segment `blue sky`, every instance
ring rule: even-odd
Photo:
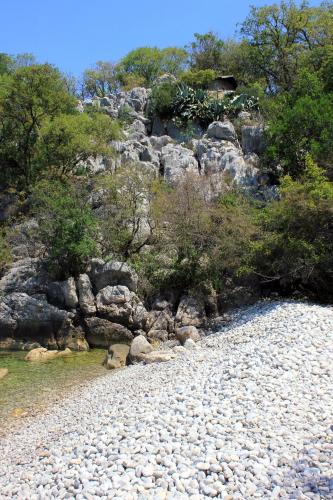
[[[250,4],[260,6],[273,2],[269,0],[254,0],[250,2],[243,0],[131,0],[120,1],[102,0],[0,0],[1,23],[0,36],[0,52],[15,54],[25,52],[33,53],[40,62],[51,62],[63,71],[77,75],[98,60],[116,61],[133,48],[146,45],[163,47],[168,46],[183,46],[192,40],[194,32],[202,33],[212,30],[225,37],[234,35],[237,25],[246,17]],[[315,0],[311,4],[320,3]]]

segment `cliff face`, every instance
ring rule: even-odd
[[[124,140],[113,144],[118,154],[117,158],[111,162],[101,158],[94,162],[93,169],[95,173],[116,169],[120,164],[131,163],[142,164],[171,183],[175,183],[189,173],[203,177],[207,182],[207,192],[212,196],[220,195],[226,180],[238,186],[256,189],[260,188],[259,166],[260,162],[259,156],[264,150],[264,132],[262,124],[255,123],[255,118],[248,112],[240,112],[237,121],[240,134],[236,133],[235,127],[229,120],[212,122],[205,131],[197,124],[193,124],[190,131],[182,129],[172,120],[162,120],[157,116],[147,118],[150,91],[143,88],[136,88],[126,93],[112,94],[107,97],[94,99],[81,102],[79,106],[80,110],[90,106],[95,106],[104,110],[113,118],[121,118],[125,116],[130,123],[126,128]]]
[[[181,327],[202,328],[205,324],[207,311],[218,310],[213,297],[207,297],[201,302],[193,297],[168,296],[158,298],[149,312],[136,294],[137,276],[125,263],[93,261],[85,274],[61,282],[55,281],[43,268],[42,256],[45,250],[38,240],[38,225],[32,218],[14,223],[16,230],[11,240],[13,264],[0,281],[0,349],[27,349],[39,345],[51,348],[69,347],[76,350],[86,349],[90,346],[108,347],[112,342],[128,342],[141,332],[150,339],[162,341],[176,339]],[[237,119],[237,134],[234,124],[227,120],[212,122],[205,131],[199,126],[194,126],[190,135],[170,120],[162,121],[157,117],[147,118],[150,91],[143,88],[135,88],[129,92],[116,94],[79,103],[79,110],[91,106],[102,108],[113,118],[123,118],[126,114],[124,140],[112,143],[116,154],[112,159],[100,157],[91,161],[93,179],[101,173],[114,172],[119,166],[132,164],[150,170],[156,177],[161,176],[170,184],[175,185],[189,174],[202,180],[207,198],[215,198],[222,193],[226,183],[266,196],[270,194],[272,188],[262,185],[259,172],[260,156],[264,146],[263,127],[255,123],[249,112],[241,112]],[[9,199],[7,194],[0,204],[0,221],[15,217],[16,198]],[[92,197],[90,203],[99,210],[104,208]],[[242,304],[242,299],[237,295],[236,302]]]

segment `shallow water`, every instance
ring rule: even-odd
[[[11,423],[27,416],[35,415],[62,397],[73,388],[81,383],[106,373],[105,369],[101,364],[105,355],[105,350],[99,349],[93,349],[88,352],[74,353],[69,356],[42,363],[38,362],[28,362],[23,359],[28,352],[0,352],[0,368],[8,368],[9,374],[0,381],[0,432],[5,430]]]

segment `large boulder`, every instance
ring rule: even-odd
[[[0,368],[0,380],[4,378],[4,377],[8,375],[8,369],[6,368]]]
[[[2,349],[6,345],[11,345],[10,349],[26,350],[27,346],[36,343],[41,346],[53,349],[70,347],[73,350],[87,350],[89,347],[85,339],[84,333],[81,328],[73,325],[73,314],[49,304],[44,300],[34,297],[29,296],[24,293],[15,293],[5,296],[0,302],[0,340],[3,344]]]
[[[223,193],[226,187],[232,184],[240,187],[257,186],[257,176],[258,170],[252,162],[247,162],[240,148],[231,142],[212,139],[206,137],[198,141],[193,141],[197,157],[199,161],[201,169],[201,174],[205,175],[207,195],[212,198],[216,197]]]
[[[86,338],[90,346],[90,347],[107,348],[112,344],[120,342],[129,343],[133,338],[132,332],[122,325],[115,323],[113,323],[105,319],[96,317],[85,318],[85,322],[87,329]]]
[[[171,361],[172,359],[176,358],[176,354],[174,352],[170,351],[154,351],[146,354],[142,354],[140,357],[140,361],[144,362],[146,364],[165,362]]]
[[[98,313],[103,317],[114,323],[119,323],[127,327],[134,329],[146,328],[147,311],[138,297],[125,286],[117,285],[119,286],[108,286],[99,291],[96,297],[96,302]]]
[[[78,306],[79,302],[77,294],[75,281],[73,277],[71,277],[66,280],[62,281],[58,281],[50,283],[47,292],[47,296],[50,303],[58,307],[71,310],[76,308]]]
[[[162,148],[161,159],[161,164],[165,180],[171,183],[176,183],[188,174],[199,175],[199,168],[198,163],[194,155],[193,151],[178,144],[168,144]]]
[[[186,326],[203,327],[206,323],[206,317],[205,310],[203,302],[196,298],[192,296],[183,296],[180,301],[175,319],[176,324],[178,329],[179,327]]]
[[[200,340],[200,335],[196,327],[194,326],[183,326],[185,327],[178,328],[176,329],[175,334],[176,337],[181,343],[183,345],[185,344],[187,340],[191,339],[192,341],[196,342]]]
[[[125,101],[127,105],[131,107],[137,112],[143,113],[145,111],[147,104],[148,99],[150,92],[146,88],[142,87],[136,87],[132,89],[127,93]]]
[[[138,335],[140,336],[135,337],[131,345],[130,350],[130,357],[132,361],[139,361],[142,359],[142,355],[147,354],[153,351],[153,347],[152,346],[143,335]]]
[[[25,360],[31,362],[44,362],[59,358],[68,356],[72,354],[70,349],[68,348],[67,348],[63,351],[52,350],[50,351],[45,348],[37,348],[32,350],[25,356]]]
[[[101,259],[92,259],[91,265],[90,278],[97,292],[109,285],[124,285],[131,291],[136,292],[138,281],[138,277],[134,271],[125,263],[116,261],[111,261],[106,263]]]
[[[153,310],[148,313],[147,322],[147,327],[150,331],[151,329],[158,330],[165,330],[171,333],[174,331],[174,320],[171,311],[168,307],[162,310]]]
[[[57,335],[68,321],[69,323],[71,319],[70,313],[59,309],[41,300],[31,297],[24,293],[13,293],[4,297],[0,302],[0,338],[13,337],[16,339],[37,341],[42,345],[53,348],[57,346],[56,341]]]
[[[265,134],[264,127],[260,125],[245,125],[241,127],[242,140],[241,138],[242,147],[244,154],[248,154],[255,153],[259,155],[263,153],[265,149]]]
[[[14,292],[21,292],[30,295],[45,293],[48,287],[50,279],[47,273],[42,268],[40,265],[40,261],[36,258],[27,257],[13,263],[11,267],[0,280],[0,295],[10,294]]]
[[[129,353],[130,347],[125,344],[115,344],[110,346],[107,354],[103,363],[107,369],[118,369],[126,366],[127,362],[127,358]]]
[[[232,123],[228,121],[220,122],[222,121],[215,121],[208,126],[207,133],[208,137],[216,139],[228,141],[233,142],[237,142],[237,137],[235,129]]]
[[[80,308],[84,315],[92,315],[96,313],[95,297],[92,292],[92,286],[88,274],[81,274],[77,280],[77,288],[78,292],[79,304]]]

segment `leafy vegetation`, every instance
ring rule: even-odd
[[[201,88],[195,89],[184,84],[171,83],[167,82],[153,87],[150,112],[163,118],[169,118],[180,119],[184,125],[193,122],[197,122],[204,126],[216,120],[222,120],[226,116],[230,117],[243,110],[257,110],[258,102],[256,98],[248,96],[244,94],[236,96],[226,94],[223,98],[216,98],[207,91]]]
[[[33,192],[34,212],[39,222],[39,236],[47,249],[47,261],[49,269],[56,277],[61,279],[71,276],[76,276],[85,269],[88,259],[98,254],[97,238],[98,234],[98,226],[91,207],[87,202],[84,190],[80,184],[56,181],[44,180],[35,185]]]
[[[280,189],[281,199],[271,203],[258,214],[258,224],[260,228],[261,236],[253,245],[252,264],[264,283],[277,287],[278,290],[288,294],[297,291],[325,300],[333,300],[332,286],[333,282],[333,186],[322,171],[308,155],[304,172],[301,179],[297,181],[288,176],[282,180]]]
[[[32,195],[34,213],[39,221],[41,239],[48,249],[46,257],[51,270],[60,278],[81,273],[91,256],[116,257],[130,262],[138,270],[147,295],[163,287],[200,290],[213,289],[222,294],[233,282],[247,280],[261,284],[263,290],[289,294],[297,292],[326,301],[333,301],[333,186],[333,3],[327,0],[317,7],[288,0],[277,4],[252,8],[240,27],[238,39],[224,39],[212,32],[194,35],[194,40],[185,48],[140,47],[131,51],[116,63],[100,61],[85,71],[80,85],[49,64],[38,64],[30,53],[13,56],[0,53],[0,182],[3,187],[21,191],[20,195],[26,200]],[[206,200],[204,180],[188,177],[174,188],[155,178],[154,171],[141,165],[125,165],[95,180],[87,177],[91,161],[100,155],[111,157],[113,153],[110,142],[121,138],[121,128],[134,118],[124,105],[117,123],[92,106],[79,114],[77,97],[104,97],[136,86],[152,87],[148,116],[177,121],[186,131],[198,123],[205,128],[213,121],[236,117],[241,110],[250,110],[255,117],[258,109],[265,124],[267,148],[261,159],[264,170],[273,175],[278,184],[278,197],[271,202],[254,200],[244,193],[228,190],[217,200]],[[208,90],[212,81],[220,74],[232,74],[238,81],[238,95],[226,95],[218,98]],[[2,227],[0,233],[0,267],[11,258]],[[89,198],[97,197],[101,204],[98,210],[92,210]],[[166,73],[172,76],[157,83],[155,79]]]

